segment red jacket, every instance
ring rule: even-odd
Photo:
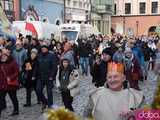
[[[18,81],[19,70],[18,65],[14,59],[10,57],[6,62],[0,62],[0,90],[9,90],[16,89],[19,87],[17,86],[9,86],[7,83],[7,76],[11,81],[16,80]]]

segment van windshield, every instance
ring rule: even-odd
[[[65,38],[66,38],[70,41],[75,41],[77,37],[78,33],[77,31],[62,31],[62,37]]]

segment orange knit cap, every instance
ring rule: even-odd
[[[109,64],[108,62],[108,72],[115,72],[116,71],[120,73],[124,74],[124,65],[121,63],[110,62]]]

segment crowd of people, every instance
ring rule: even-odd
[[[75,71],[80,68],[82,77],[91,75],[93,84],[95,85],[96,89],[91,93],[88,108],[86,108],[85,117],[90,115],[86,113],[91,113],[92,110],[96,120],[106,120],[105,118],[113,119],[117,120],[117,116],[118,112],[117,107],[122,110],[125,106],[128,109],[134,109],[140,106],[141,102],[143,102],[143,95],[141,94],[141,90],[139,86],[139,81],[143,81],[147,80],[148,71],[154,69],[156,64],[160,62],[160,42],[158,37],[153,36],[129,37],[118,35],[117,34],[110,37],[104,37],[101,35],[96,36],[92,35],[88,38],[83,36],[79,37],[77,45],[74,41],[66,40],[60,42],[55,40],[53,34],[51,40],[39,40],[36,38],[30,36],[24,37],[21,35],[14,41],[10,38],[0,36],[0,114],[8,106],[4,97],[8,94],[13,104],[13,112],[11,115],[19,115],[19,101],[17,97],[17,91],[23,87],[26,89],[26,103],[24,103],[24,107],[31,107],[31,94],[33,90],[36,94],[37,98],[37,104],[41,104],[43,112],[47,107],[51,108],[53,104],[53,93],[54,81],[56,81],[58,75],[59,87],[64,105],[68,110],[74,111],[72,105],[73,99],[79,92],[78,87],[79,83],[78,81],[79,73]],[[46,86],[47,99],[43,91]],[[136,101],[133,100],[136,95]],[[107,101],[108,105],[103,103]],[[128,102],[125,98],[129,98]],[[129,104],[129,107],[124,105]],[[135,106],[134,102],[137,102]],[[110,107],[113,108],[111,111]]]

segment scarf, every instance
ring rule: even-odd
[[[134,57],[133,53],[131,57],[131,58],[124,57],[126,58],[124,58],[125,62],[125,66],[126,70],[132,69],[130,68],[133,66],[133,62],[132,61]]]

